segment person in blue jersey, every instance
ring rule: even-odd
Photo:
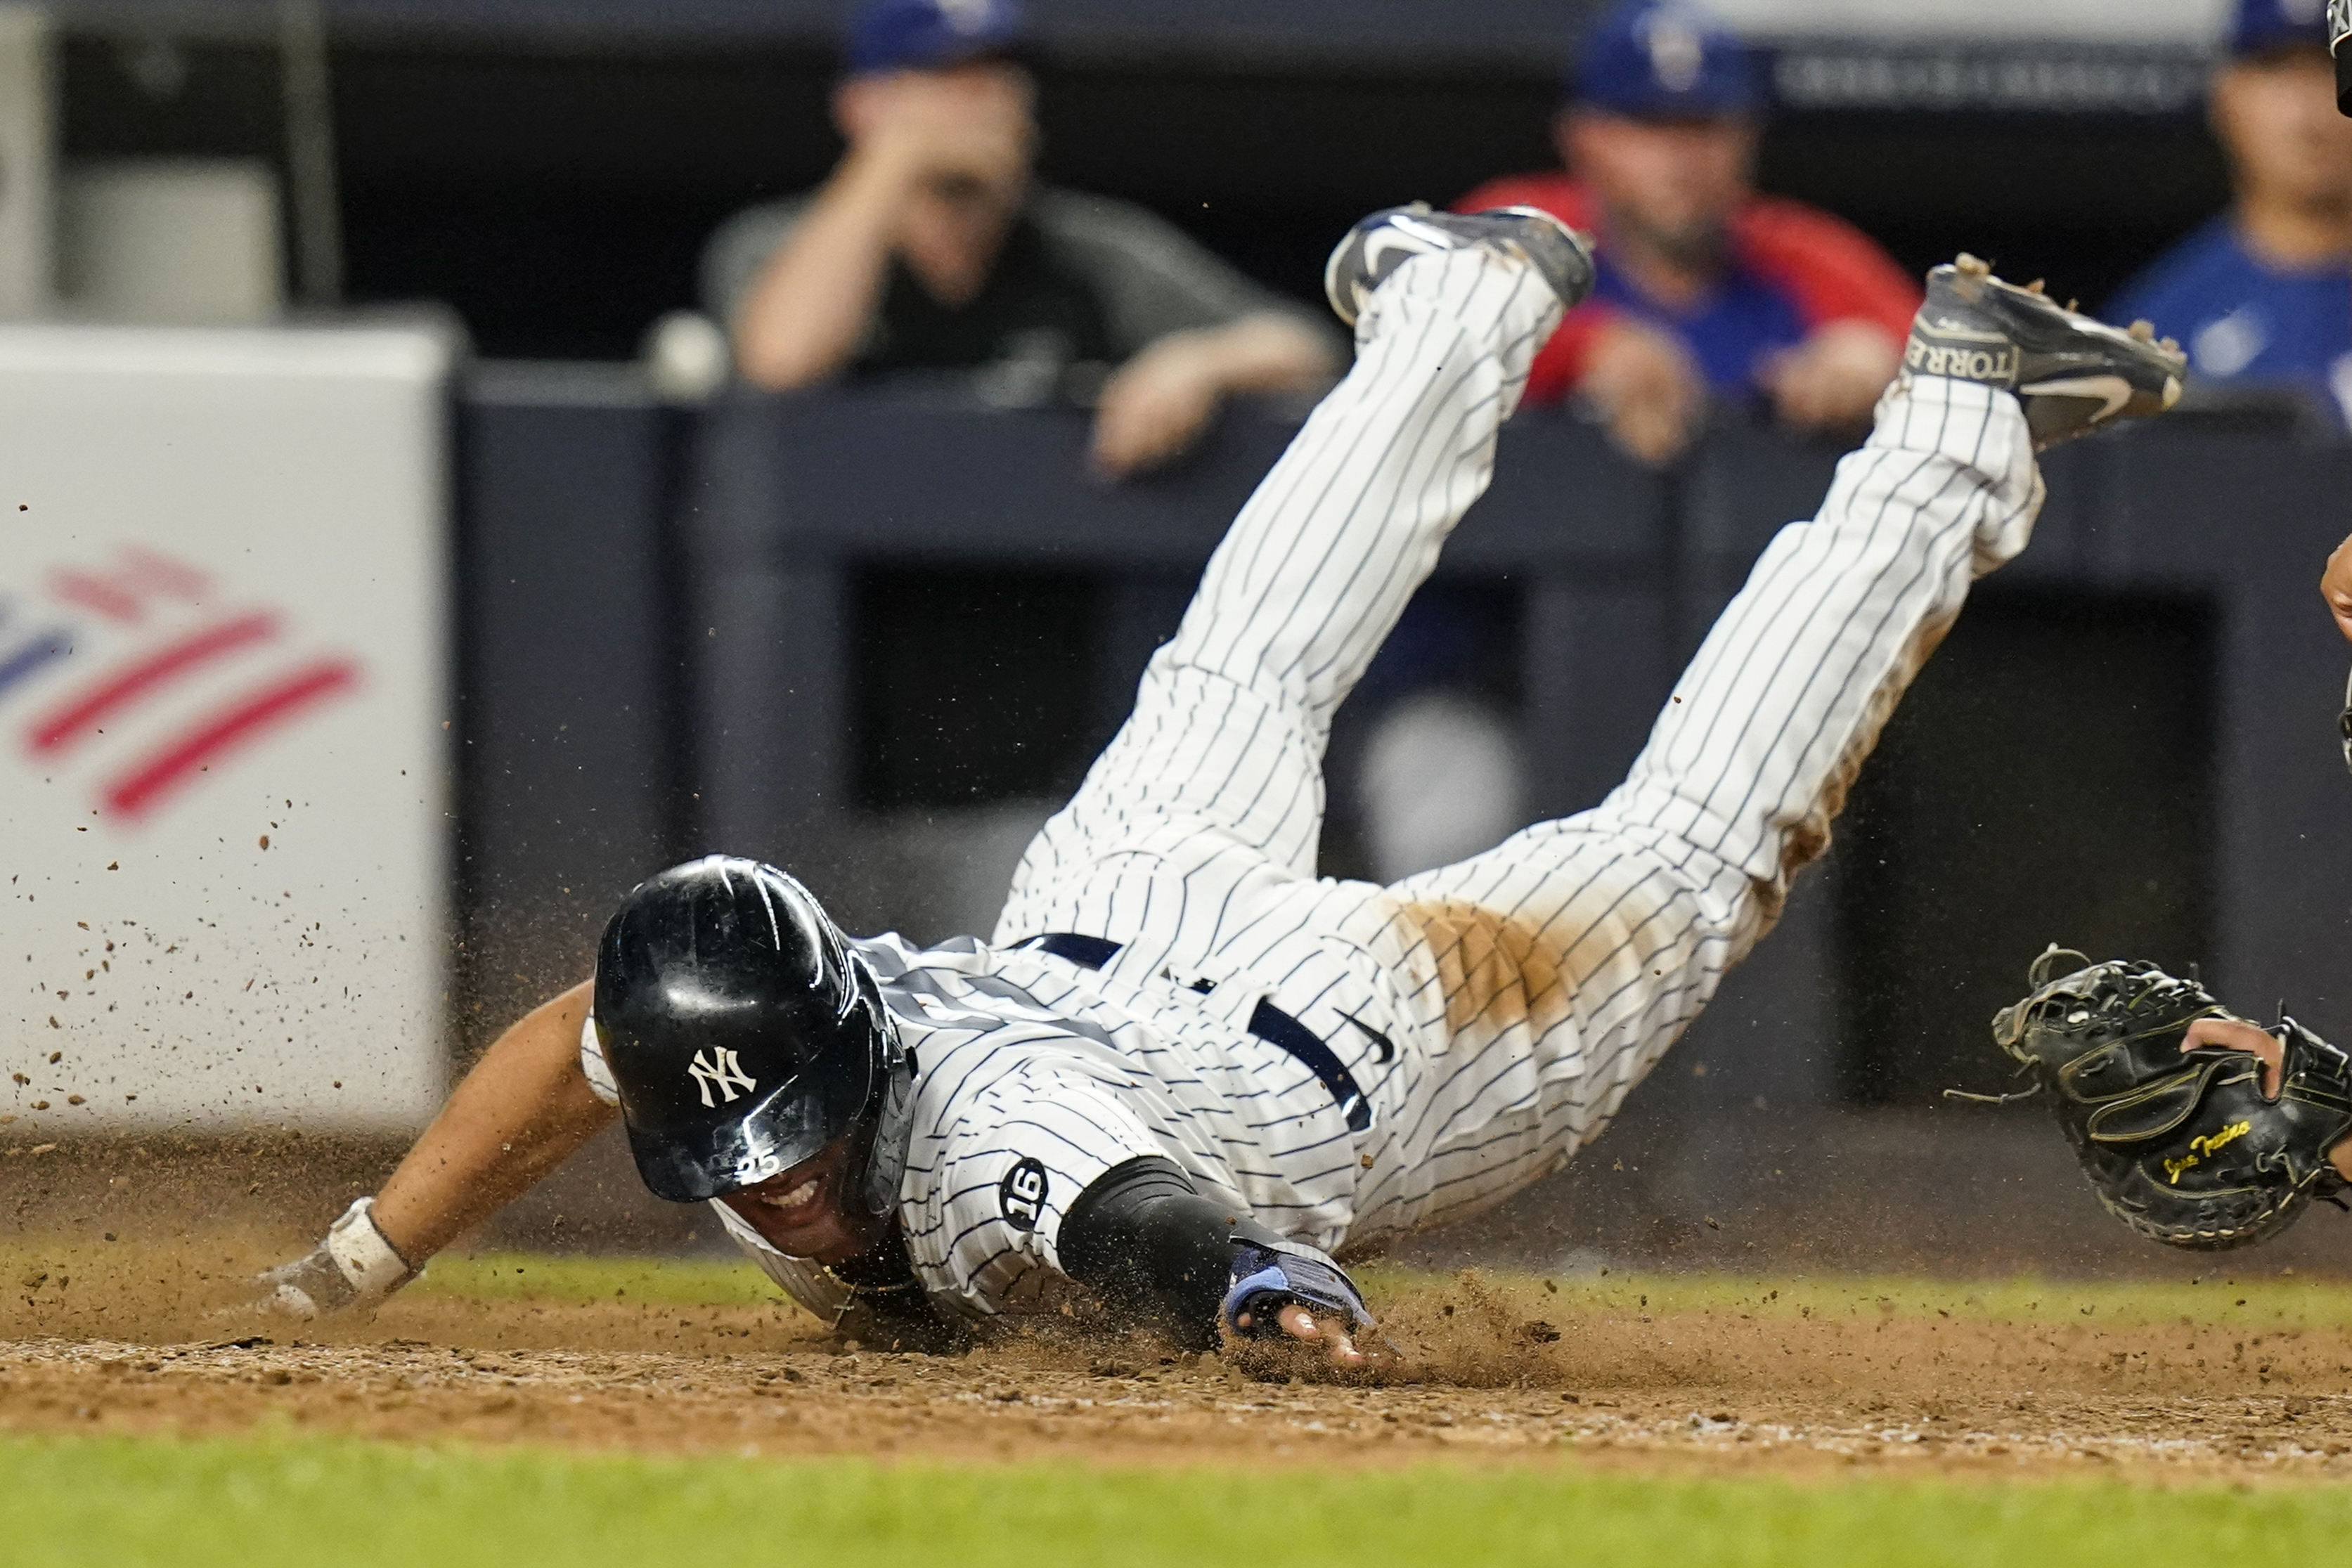
[[[2322,0],[2239,0],[2228,59],[2214,75],[2210,98],[2211,126],[2231,163],[2234,198],[2229,209],[2172,247],[2130,283],[2105,312],[2113,319],[2145,319],[2182,343],[2199,377],[2209,386],[2273,387],[2299,391],[2338,430],[2352,423],[2352,122],[2337,113]]]

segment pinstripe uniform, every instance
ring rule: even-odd
[[[1557,1167],[1597,1132],[1776,917],[1792,874],[1826,847],[1829,823],[1895,700],[1958,612],[1971,580],[2022,549],[2042,496],[2020,407],[2008,392],[1924,376],[1889,392],[1868,444],[1844,459],[1818,519],[1781,532],[1687,669],[1628,779],[1593,810],[1527,829],[1488,852],[1385,887],[1315,876],[1323,801],[1321,759],[1331,717],[1491,473],[1496,434],[1560,310],[1531,268],[1476,248],[1415,258],[1383,285],[1359,325],[1359,360],[1238,517],[1175,638],[1150,662],[1131,719],[1027,852],[991,944],[964,940],[919,953],[890,936],[859,944],[921,1066],[901,1213],[919,1277],[941,1305],[980,1317],[1056,1302],[1055,1239],[1064,1207],[1104,1171],[1140,1155],[1164,1155],[1281,1233],[1341,1253],[1486,1206]],[[825,1314],[841,1296],[823,1270],[777,1256],[721,1207],[730,1230],[795,1297]],[[1343,1106],[1331,1073],[1257,1028],[1269,1007],[1305,1028],[1362,1099]],[[1081,956],[1016,946],[1050,932],[1095,939]]]

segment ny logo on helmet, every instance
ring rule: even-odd
[[[712,1054],[718,1059],[716,1067],[707,1061],[698,1049],[688,1066],[689,1076],[697,1082],[704,1107],[715,1107],[712,1092],[714,1087],[719,1091],[725,1103],[733,1103],[739,1089],[747,1094],[757,1088],[756,1081],[742,1072],[736,1051],[715,1047]]]

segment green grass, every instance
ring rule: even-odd
[[[852,1565],[1202,1564],[1264,1561],[1290,1565],[1607,1564],[1609,1568],[1984,1564],[2145,1567],[2151,1563],[2326,1561],[2352,1531],[2352,1494],[2337,1488],[2135,1490],[2110,1483],[1966,1484],[1879,1481],[1656,1480],[1550,1468],[1429,1467],[1402,1471],[1117,1471],[1069,1466],[885,1466],[864,1461],[642,1458],[293,1440],[281,1437],[243,1442],[0,1438],[0,1556],[16,1568],[83,1563],[200,1568],[277,1562],[520,1568],[619,1563]]]
[[[1937,1314],[1967,1319],[2125,1326],[2175,1322],[2185,1316],[2200,1323],[2308,1329],[2352,1326],[2352,1281],[2254,1274],[2219,1266],[2197,1283],[2161,1281],[2074,1281],[2028,1277],[1989,1281],[1855,1276],[1747,1278],[1711,1274],[1620,1274],[1554,1277],[1565,1310],[1647,1312],[1738,1311],[1759,1316],[1921,1317]],[[1373,1274],[1374,1288],[1429,1289],[1434,1280]],[[1536,1282],[1529,1276],[1496,1275],[1495,1283],[1516,1291]]]
[[[1571,1454],[1558,1464],[1458,1462],[1402,1470],[1170,1469],[574,1454],[522,1448],[425,1448],[298,1437],[282,1427],[236,1440],[0,1437],[0,1564],[206,1567],[274,1561],[502,1568],[678,1563],[689,1568],[931,1563],[958,1567],[1209,1563],[1268,1559],[1286,1568],[1600,1563],[1611,1568],[1841,1568],[1861,1564],[2103,1567],[2246,1557],[2324,1559],[2352,1536],[2352,1489],[2288,1484],[2259,1490],[2068,1481],[1664,1479],[1590,1471]],[[2217,1271],[2200,1283],[1593,1274],[1566,1277],[1486,1275],[1490,1288],[1571,1312],[1729,1312],[1868,1319],[1881,1313],[2114,1325],[2170,1321],[2310,1327],[2352,1324],[2352,1283]],[[774,1289],[747,1262],[492,1254],[439,1260],[416,1289],[473,1299],[736,1305],[774,1302]],[[1465,1288],[1452,1277],[1374,1270],[1376,1297],[1458,1300]]]
[[[2352,1281],[2242,1273],[2221,1265],[2199,1282],[2138,1281],[2087,1282],[2030,1278],[1972,1281],[1895,1276],[1744,1277],[1716,1274],[1609,1273],[1554,1277],[1558,1303],[1569,1311],[1650,1312],[1738,1311],[1761,1316],[1948,1316],[2006,1322],[2083,1322],[2120,1327],[2174,1322],[2185,1316],[2201,1323],[2303,1329],[2352,1326]],[[672,1305],[765,1305],[781,1300],[776,1288],[747,1260],[499,1254],[438,1258],[413,1290],[474,1299],[586,1301],[616,1299]],[[1372,1295],[1391,1301],[1425,1292],[1445,1295],[1454,1290],[1453,1277],[1376,1267],[1360,1273]],[[1542,1289],[1540,1276],[1496,1271],[1482,1278],[1514,1296]]]

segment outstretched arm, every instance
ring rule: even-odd
[[[921,171],[911,149],[896,141],[853,152],[833,176],[786,243],[759,273],[732,325],[738,369],[748,382],[764,390],[787,391],[827,380],[849,362],[881,298],[903,203]]]
[[[612,1121],[617,1111],[596,1099],[579,1066],[579,1037],[591,1003],[592,986],[585,983],[541,1006],[504,1032],[461,1082],[377,1197],[353,1205],[313,1253],[262,1276],[268,1307],[302,1319],[380,1299],[396,1289],[456,1237],[519,1196]]]
[[[1227,397],[1240,394],[1319,392],[1335,379],[1340,369],[1327,340],[1286,314],[1267,311],[1248,315],[1219,327],[1169,332],[1137,353],[1106,383],[1097,409],[1091,457],[1098,471],[1113,478],[1151,468],[1176,456],[1196,439]]]
[[[414,1270],[467,1228],[519,1197],[610,1123],[619,1113],[594,1096],[579,1065],[581,1031],[591,1005],[592,984],[585,982],[536,1009],[505,1031],[472,1069],[386,1183],[373,1211],[379,1230]]]

